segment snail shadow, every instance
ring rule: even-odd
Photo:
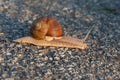
[[[29,31],[31,24],[27,22],[22,23],[16,19],[13,18],[13,19],[9,17],[4,14],[0,14],[0,20],[1,18],[0,23],[0,33],[3,33],[3,36],[7,38],[7,39],[11,41],[15,39],[30,35]]]

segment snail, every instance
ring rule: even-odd
[[[51,17],[41,17],[43,18],[36,19],[34,23],[33,21],[33,25],[30,29],[30,32],[32,36],[28,36],[14,40],[14,42],[22,43],[26,43],[35,45],[40,46],[47,46],[62,47],[75,48],[84,49],[88,48],[86,41],[86,40],[88,37],[88,36],[93,29],[94,27],[93,25],[88,31],[88,32],[84,38],[82,39],[73,38],[68,36],[63,36],[63,31],[62,27],[59,22],[55,19]]]
[[[30,32],[33,38],[40,40],[49,40],[58,39],[62,37],[63,35],[63,30],[61,25],[55,18],[51,17],[41,17],[43,18],[36,19],[34,23],[33,21],[33,25],[30,29]]]

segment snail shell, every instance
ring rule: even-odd
[[[36,39],[45,39],[46,36],[55,37],[62,37],[63,33],[63,31],[62,27],[58,21],[54,18],[50,17],[42,17],[44,18],[40,18],[36,20],[33,24],[33,25],[30,30],[31,35],[32,33],[32,37],[34,37]]]

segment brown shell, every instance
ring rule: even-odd
[[[36,39],[45,39],[45,36],[58,37],[62,36],[63,34],[62,26],[61,26],[59,22],[57,22],[57,20],[51,17],[42,17],[44,18],[40,18],[36,20],[30,30],[31,35],[32,33],[32,37],[34,37]]]
[[[48,29],[47,36],[58,37],[59,37],[63,35],[63,31],[62,27],[58,21],[56,19],[48,17],[50,18],[48,18],[48,22],[49,28]]]

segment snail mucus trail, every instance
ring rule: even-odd
[[[63,30],[61,25],[60,24],[55,18],[49,17],[43,17],[41,18],[40,18],[34,21],[36,22],[33,22],[33,26],[31,27],[30,32],[33,38],[40,40],[53,40],[54,38],[57,39],[62,38],[63,34]]]

